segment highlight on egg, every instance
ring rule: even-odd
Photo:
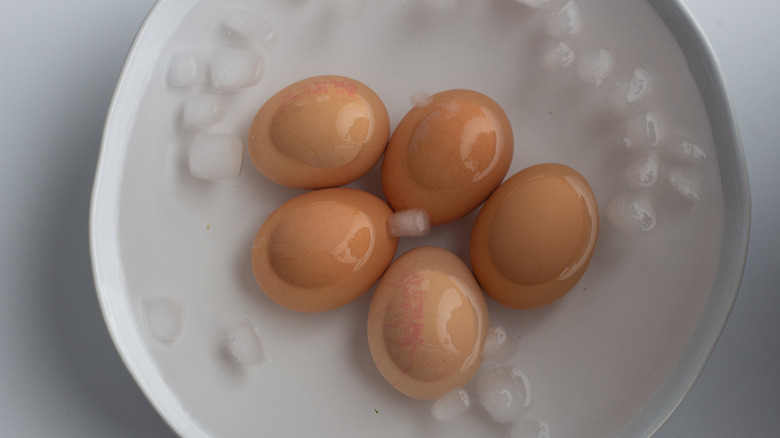
[[[382,165],[382,186],[385,197],[394,210],[423,209],[429,214],[433,225],[443,224],[461,218],[479,206],[499,185],[506,175],[512,160],[514,148],[514,140],[510,122],[502,108],[490,97],[475,91],[458,89],[437,93],[420,105],[413,108],[405,115],[394,132],[387,147]]]
[[[475,375],[481,363],[481,351],[489,321],[486,302],[477,282],[463,261],[454,254],[442,248],[423,246],[408,251],[393,262],[380,280],[370,304],[367,331],[371,355],[382,376],[399,391],[414,398],[430,400],[439,398],[451,391],[462,387]]]
[[[388,114],[384,104],[374,91],[361,82],[347,77],[326,75],[307,78],[284,88],[268,100],[257,112],[250,127],[248,142],[250,157],[255,167],[267,178],[279,184],[299,189],[314,189],[340,186],[353,181],[363,175],[377,163],[384,152],[388,141],[390,131]]]
[[[490,197],[479,212],[472,231],[470,243],[470,261],[475,276],[486,293],[502,305],[518,309],[530,309],[547,305],[564,296],[580,279],[588,267],[596,245],[599,228],[599,215],[597,202],[590,186],[583,176],[570,167],[560,164],[549,163],[536,165],[522,170],[505,181]]]
[[[251,264],[256,281],[265,294],[275,302],[289,309],[304,312],[319,312],[336,308],[355,300],[373,286],[391,262],[397,249],[398,239],[390,234],[387,223],[392,211],[388,205],[370,193],[348,188],[333,188],[307,192],[284,203],[266,219],[256,234],[252,247]]]

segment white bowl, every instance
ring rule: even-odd
[[[168,87],[165,78],[172,54],[191,50],[205,63],[217,50],[237,44],[220,29],[221,18],[233,10],[252,10],[268,19],[278,33],[276,48],[258,47],[265,60],[261,83],[231,96],[224,121],[210,128],[245,136],[258,105],[285,85],[316,74],[344,74],[365,82],[385,100],[393,127],[411,106],[407,98],[416,91],[434,92],[449,88],[473,88],[488,94],[505,107],[515,128],[516,148],[511,173],[536,162],[557,161],[574,166],[590,180],[602,209],[622,191],[657,205],[657,229],[633,238],[623,237],[605,221],[591,268],[572,292],[552,306],[521,314],[490,303],[491,320],[519,339],[521,352],[512,362],[527,373],[535,400],[525,416],[548,422],[552,437],[650,436],[675,410],[702,370],[727,319],[738,290],[746,256],[750,219],[750,193],[739,135],[715,55],[682,1],[579,1],[583,28],[557,37],[553,9],[534,10],[511,0],[463,1],[449,8],[447,2],[314,0],[280,1],[161,0],[150,13],[131,48],[108,115],[92,200],[91,245],[94,274],[103,315],[119,353],[149,400],[177,433],[189,437],[226,436],[509,436],[509,425],[492,423],[478,405],[449,424],[432,420],[429,403],[406,398],[385,384],[371,362],[363,329],[370,293],[348,306],[318,315],[299,315],[274,306],[255,286],[249,266],[250,241],[263,219],[283,201],[300,192],[268,183],[245,158],[241,177],[221,184],[195,180],[186,171],[186,145],[192,134],[180,126],[181,105],[209,87],[204,83],[185,90]],[[650,109],[665,117],[665,134],[691,137],[706,149],[709,160],[703,165],[681,164],[658,149],[663,171],[693,171],[702,178],[699,202],[677,200],[668,186],[632,190],[622,179],[627,162],[644,155],[619,149],[624,129],[633,117]],[[270,361],[249,369],[235,369],[225,354],[225,335],[245,318],[257,326]],[[151,336],[144,320],[144,303],[156,298],[172,299],[183,307],[182,332],[172,341],[160,341]],[[634,106],[612,108],[609,93],[639,65],[655,79],[647,99]],[[398,253],[423,243],[444,246],[467,259],[464,240],[474,215],[438,230],[424,241],[404,240]],[[612,72],[597,89],[581,81],[577,62],[605,48],[615,61]],[[563,72],[545,72],[539,59],[557,42],[565,42],[576,51],[579,60]],[[353,186],[379,193],[376,169]]]

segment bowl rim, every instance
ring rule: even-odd
[[[681,356],[667,378],[636,416],[617,437],[652,437],[670,417],[690,391],[703,371],[726,324],[737,297],[747,257],[751,217],[751,200],[747,166],[736,117],[728,98],[726,82],[719,62],[712,46],[702,29],[682,0],[644,0],[657,13],[682,49],[705,105],[717,152],[725,203],[725,223],[715,282],[704,310]],[[209,437],[206,433],[179,403],[158,372],[143,365],[152,361],[137,335],[123,330],[121,321],[129,320],[131,316],[114,312],[114,303],[105,291],[123,284],[124,274],[118,259],[117,228],[112,223],[118,215],[119,179],[106,180],[102,175],[109,171],[122,173],[123,161],[120,155],[109,151],[107,145],[126,136],[131,127],[135,107],[119,108],[120,97],[134,91],[140,93],[150,72],[131,68],[138,53],[157,50],[166,43],[164,38],[145,38],[160,13],[173,14],[186,10],[198,0],[175,2],[158,0],[146,16],[130,47],[107,112],[91,197],[89,224],[90,253],[94,280],[101,311],[110,336],[123,362],[150,403],[174,432],[181,436],[194,437]],[[98,209],[96,205],[111,206]]]

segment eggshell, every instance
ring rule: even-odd
[[[519,309],[535,308],[546,305],[565,295],[580,279],[589,265],[597,241],[599,225],[598,205],[589,184],[580,174],[570,167],[559,164],[540,164],[522,170],[505,181],[488,199],[476,219],[470,240],[470,261],[476,277],[487,294],[503,305]]]
[[[450,90],[432,95],[429,103],[411,109],[401,121],[390,139],[382,165],[382,184],[385,197],[394,210],[423,209],[429,213],[432,225],[444,224],[464,216],[479,206],[501,182],[509,169],[513,155],[514,143],[510,121],[500,106],[492,99],[478,92],[469,90]]]
[[[466,384],[475,374],[481,363],[481,350],[489,320],[484,296],[473,276],[465,264],[454,254],[441,248],[428,246],[413,249],[399,257],[389,268],[378,284],[370,306],[367,332],[371,354],[380,372],[389,383],[404,394],[420,399],[436,399]]]
[[[254,274],[259,286],[275,302],[290,309],[305,312],[316,312],[330,310],[352,301],[368,290],[380,277],[394,257],[398,242],[389,232],[387,223],[392,211],[383,201],[367,192],[345,188],[315,190],[296,197],[277,208],[261,226],[254,240],[251,261]]]
[[[389,118],[383,102],[369,87],[353,79],[340,76],[317,76],[297,82],[283,89],[268,100],[258,111],[250,127],[248,145],[251,160],[257,169],[270,180],[289,187],[311,189],[341,186],[359,178],[378,162],[386,147],[389,135]]]

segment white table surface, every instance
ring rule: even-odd
[[[88,210],[93,176],[99,150],[104,118],[125,56],[135,34],[155,0],[112,1],[96,0],[0,1],[0,230],[0,437],[168,437],[174,435],[143,396],[116,353],[101,316],[93,284],[88,243]],[[656,436],[660,438],[693,437],[780,437],[780,201],[780,124],[775,118],[780,112],[780,27],[780,3],[773,0],[685,0],[709,37],[722,64],[734,109],[740,122],[752,189],[752,231],[747,266],[738,299],[717,347],[691,393]]]

